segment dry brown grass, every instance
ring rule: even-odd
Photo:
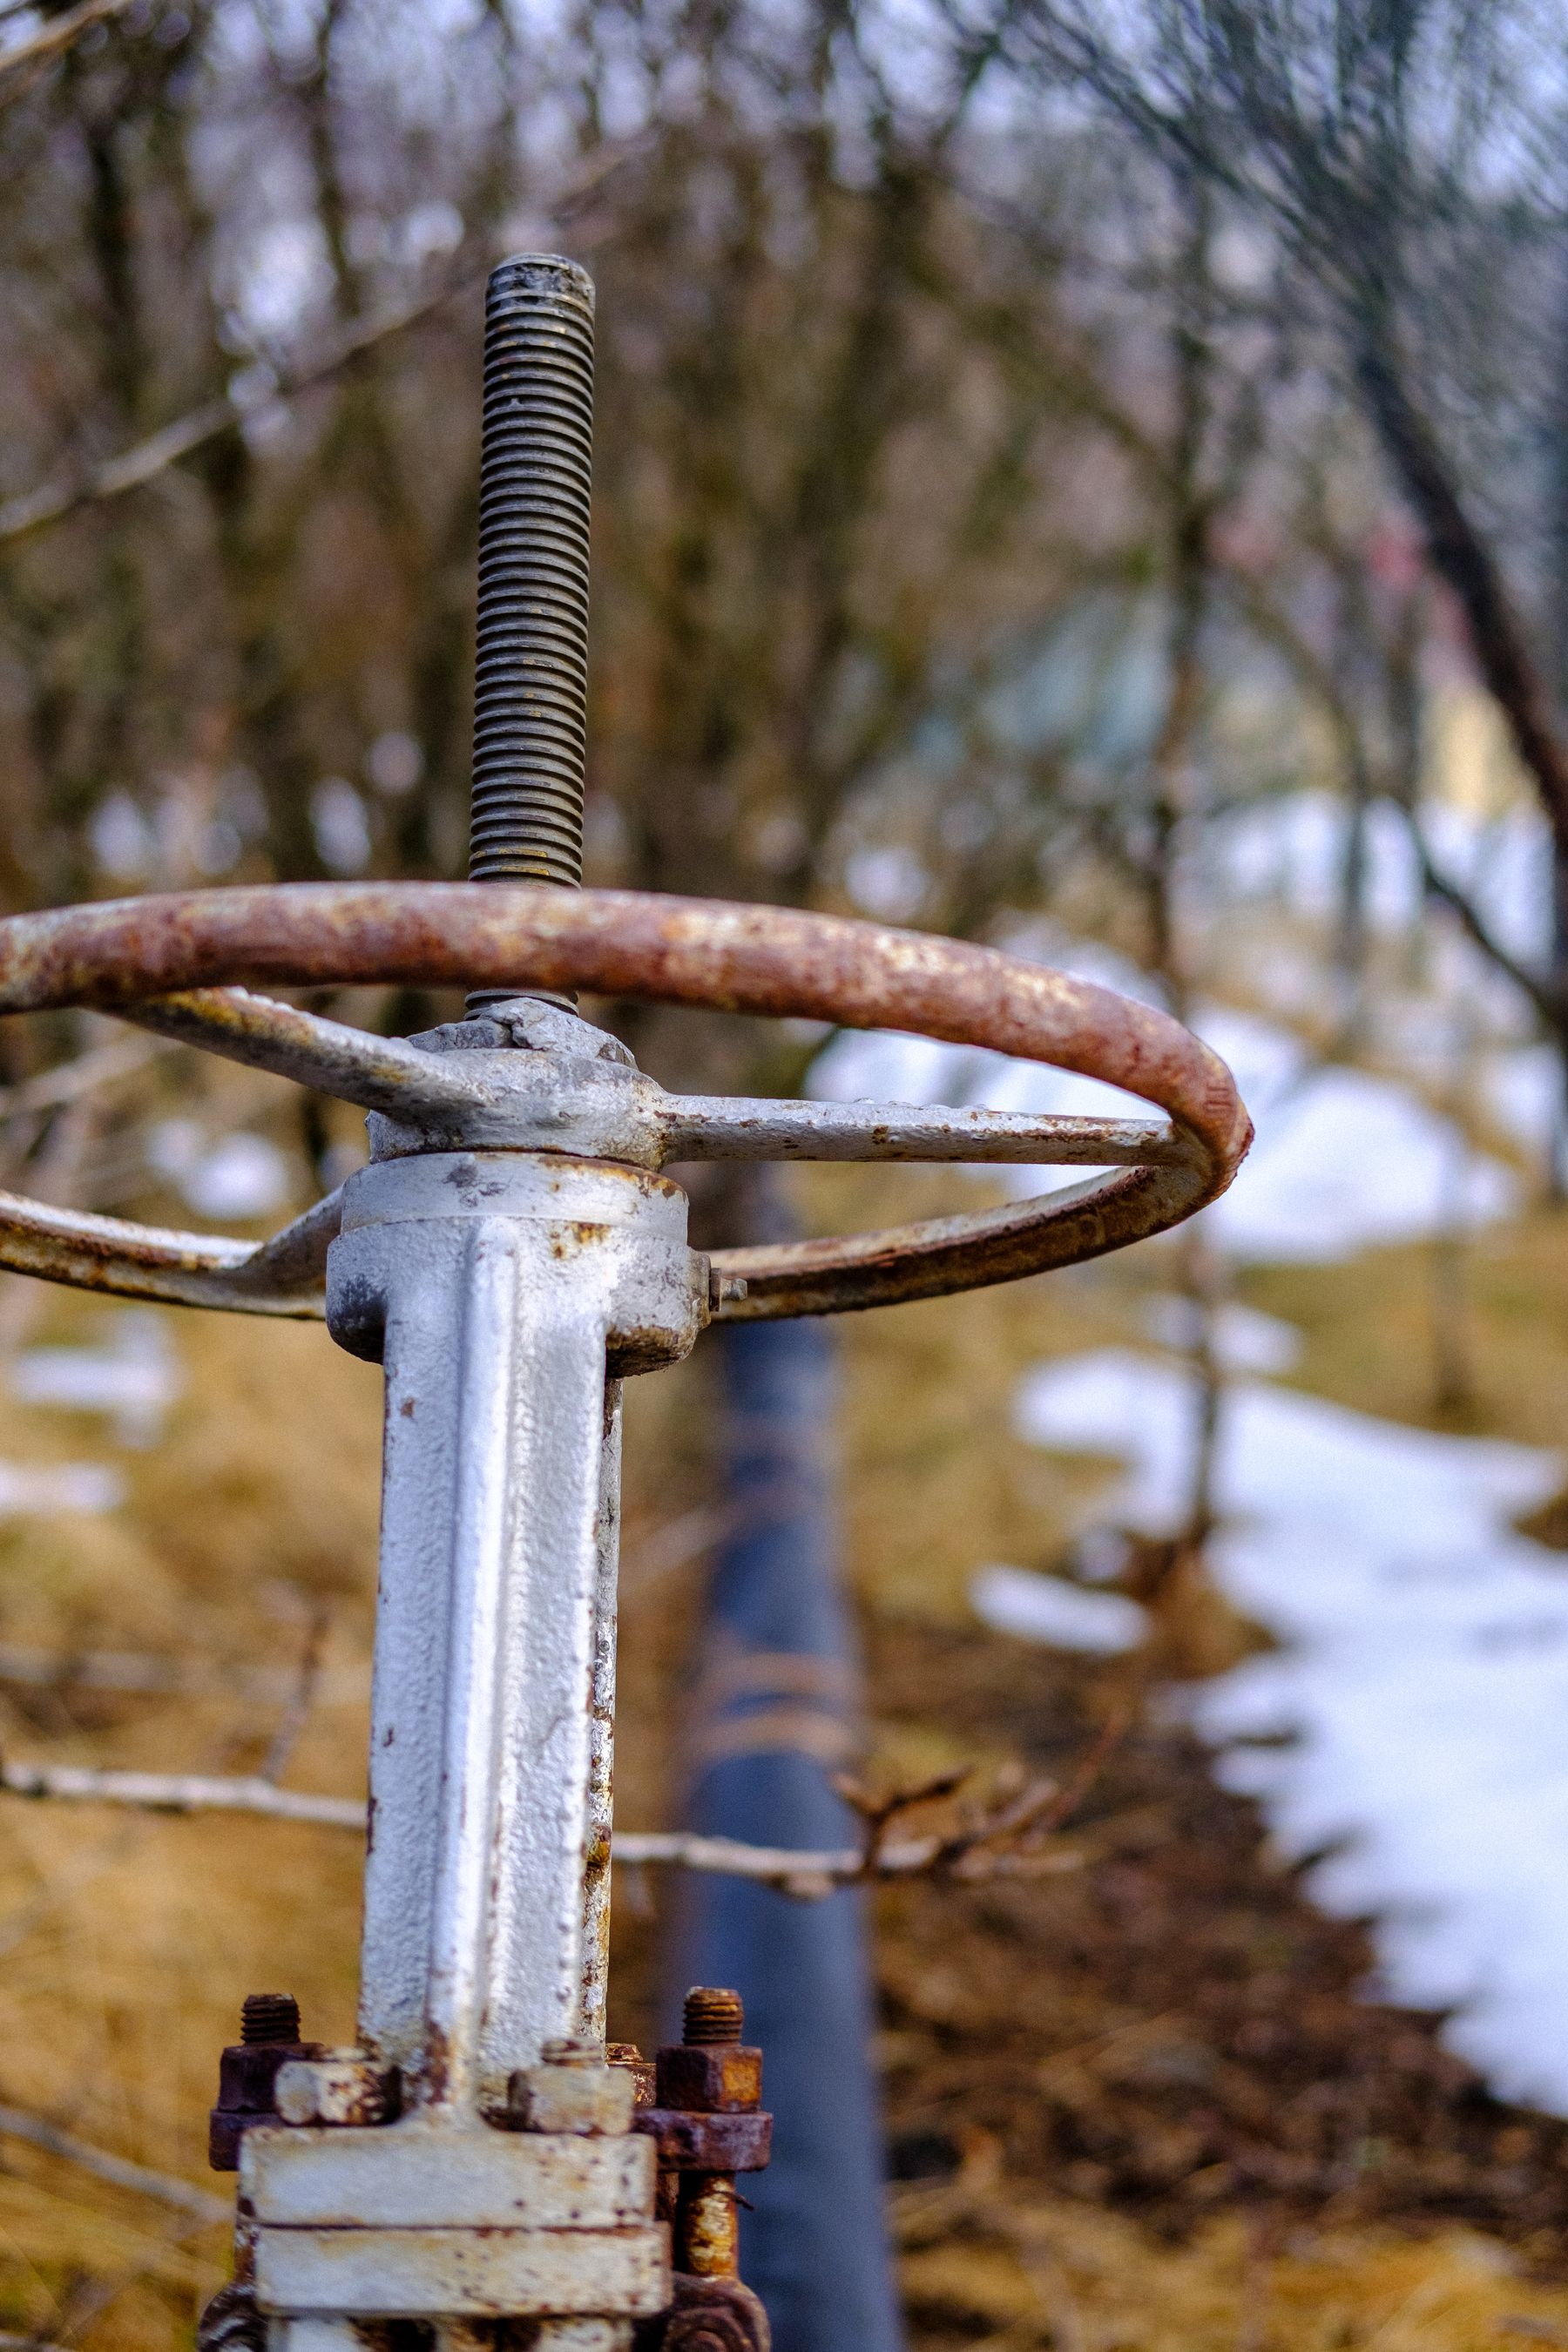
[[[1064,2200],[1036,2204],[1000,2201],[976,2217],[967,2240],[910,2252],[901,2266],[905,2292],[926,2340],[988,2347],[988,2352],[1051,2343],[1063,2352],[1254,2352],[1288,2346],[1295,2352],[1478,2352],[1506,2343],[1568,2343],[1568,2289],[1530,2278],[1526,2264],[1490,2238],[1461,2229],[1419,2239],[1384,2229],[1297,2231],[1281,2245],[1241,2214],[1215,2221],[1173,2244],[1120,2215]]]

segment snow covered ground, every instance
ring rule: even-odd
[[[1331,1913],[1373,1918],[1382,1996],[1454,2010],[1447,2038],[1504,2094],[1568,2114],[1568,1560],[1515,1533],[1510,1521],[1557,1489],[1563,1465],[1554,1454],[1504,1444],[1440,1436],[1373,1419],[1265,1381],[1245,1378],[1230,1390],[1219,1443],[1215,1495],[1224,1522],[1211,1556],[1221,1588],[1282,1646],[1184,1696],[1196,1727],[1216,1748],[1221,1780],[1258,1799],[1284,1853],[1312,1857],[1309,1889]],[[1126,1467],[1098,1519],[1157,1533],[1183,1517],[1197,1400],[1193,1376],[1182,1364],[1116,1349],[1047,1364],[1027,1378],[1017,1399],[1018,1428],[1036,1444],[1121,1456]],[[974,1601],[990,1622],[1057,1642],[1074,1632],[1049,1591],[1033,1625],[1025,1570],[977,1578]]]
[[[1327,1910],[1372,1920],[1381,1974],[1371,1991],[1452,2011],[1447,2038],[1505,2095],[1568,2111],[1568,1560],[1517,1534],[1513,1521],[1561,1486],[1564,1465],[1552,1454],[1381,1423],[1277,1382],[1294,1367],[1296,1334],[1232,1306],[1217,1336],[1232,1377],[1219,1441],[1213,1569],[1227,1596],[1280,1645],[1180,1699],[1215,1754],[1220,1779],[1259,1801],[1283,1853],[1310,1862],[1309,1887]],[[1279,1016],[1205,1003],[1195,1024],[1234,1069],[1258,1130],[1251,1158],[1206,1224],[1218,1246],[1238,1260],[1329,1264],[1367,1248],[1505,1219],[1523,1204],[1525,1180],[1431,1108],[1415,1083],[1311,1059],[1289,1023],[1334,1001],[1323,948],[1340,896],[1344,814],[1323,795],[1250,810],[1205,835],[1208,870],[1188,877],[1194,905],[1269,943],[1247,994]],[[1150,1352],[1107,1351],[1041,1367],[1018,1397],[1019,1428],[1039,1444],[1106,1453],[1124,1465],[1116,1491],[1084,1522],[1074,1581],[995,1563],[976,1569],[971,1597],[989,1623],[1060,1647],[1109,1654],[1139,1639],[1142,1622],[1121,1594],[1092,1589],[1121,1565],[1116,1527],[1164,1534],[1185,1519],[1199,1400],[1191,1369],[1163,1350],[1191,1345],[1186,1302],[1159,1294],[1145,1301]],[[1445,1088],[1462,1068],[1487,1116],[1542,1161],[1560,1118],[1561,1068],[1507,992],[1455,933],[1424,929],[1404,980],[1394,955],[1370,1010],[1383,1062]],[[1116,1091],[1033,1066],[902,1036],[840,1034],[816,1058],[811,1090],[828,1099],[865,1097],[1081,1113],[1131,1108]],[[1516,953],[1540,953],[1545,904],[1542,826],[1527,810],[1489,823],[1439,809],[1430,834],[1441,864],[1465,880]],[[1415,937],[1422,893],[1403,821],[1378,809],[1370,833],[1370,928],[1384,943]],[[1144,975],[1106,949],[1034,925],[1009,944],[1128,994],[1157,1002]],[[1061,1171],[1019,1168],[1003,1179],[1019,1195],[1053,1188]]]
[[[133,1447],[152,1447],[162,1436],[167,1413],[182,1391],[183,1378],[164,1317],[153,1310],[125,1307],[113,1310],[105,1319],[101,1344],[44,1346],[22,1350],[10,1367],[9,1386],[19,1402],[110,1415],[119,1443]]]

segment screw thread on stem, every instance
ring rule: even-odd
[[[685,1996],[683,2020],[683,2041],[688,2046],[701,2045],[738,2044],[742,2039],[744,2018],[741,1995],[731,1988],[692,1987]]]
[[[256,1993],[246,1996],[242,2007],[241,2041],[246,2045],[300,2042],[300,2021],[298,2001],[290,1995],[277,1993]]]
[[[558,256],[521,256],[500,264],[490,276],[487,294],[479,540],[479,587],[469,878],[580,886],[585,756],[593,370],[594,288],[585,271]],[[489,988],[469,997],[473,1011],[519,992]]]

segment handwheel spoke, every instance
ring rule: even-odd
[[[837,1103],[715,1097],[673,1098],[666,1114],[668,1159],[843,1161],[994,1162],[1073,1166],[1170,1166],[1190,1158],[1193,1148],[1169,1122],[864,1102]]]
[[[262,1244],[139,1224],[0,1192],[0,1268],[120,1297],[270,1315],[320,1319],[324,1313],[325,1255],[341,1222],[341,1191],[331,1193]]]
[[[425,1112],[470,1110],[486,1092],[461,1066],[399,1039],[373,1034],[238,988],[206,988],[180,992],[114,1008],[118,1017],[183,1044],[264,1069],[341,1099],[405,1120]]]

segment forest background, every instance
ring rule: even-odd
[[[309,0],[3,2],[0,24],[0,904],[8,911],[159,887],[461,872],[466,840],[482,279],[508,251],[563,249],[599,289],[588,880],[861,912],[1088,963],[1197,1019],[1219,1005],[1281,1099],[1353,1076],[1305,1202],[1092,1279],[897,1315],[847,1334],[846,1496],[883,1782],[1076,1758],[1128,1717],[1060,1878],[1008,1894],[899,1889],[879,1915],[886,2074],[912,2324],[933,2344],[1220,2343],[1568,2340],[1563,2132],[1457,2056],[1441,2000],[1368,2006],[1364,1930],[1312,1908],[1304,1846],[1282,1852],[1166,1704],[1171,1685],[1229,1671],[1279,1634],[1210,1573],[1221,1429],[1239,1308],[1301,1333],[1300,1387],[1404,1427],[1555,1446],[1568,1398],[1563,1059],[1568,1051],[1568,235],[1563,26],[1526,0],[1149,0],[1113,13],[1052,0],[428,5]],[[13,1283],[0,1297],[0,1661],[5,1752],[357,1784],[374,1544],[374,1383],[312,1335],[121,1315]],[[21,2119],[0,2169],[0,2339],[163,2352],[217,2276],[222,2238],[205,2210],[81,2167],[49,2134],[194,2184],[212,2058],[260,1955],[289,1969],[339,2034],[352,2010],[353,1867],[319,1830],[115,1818],[0,1796],[0,2115]],[[0,1032],[0,1160],[6,1184],[91,1209],[261,1226],[341,1177],[363,1145],[342,1112],[73,1014]],[[1023,1641],[974,1613],[971,1571],[1017,1560],[1088,1585],[1084,1511],[1105,1513],[1110,1439],[1020,1429],[1016,1389],[1040,1360],[1148,1341],[1163,1313],[1201,1401],[1163,1522],[1123,1526],[1114,1579],[1145,1620],[1131,1660]],[[658,1826],[678,1802],[670,1726],[711,1526],[699,1366],[635,1409],[625,1819]],[[605,1007],[665,1082],[756,1090],[833,1084],[816,1034]],[[899,1176],[804,1183],[795,1213],[830,1223],[973,1183]],[[1348,1186],[1426,1154],[1437,1171],[1335,1243]],[[319,999],[393,1031],[440,1013],[405,991]],[[661,1896],[632,1890],[624,1982],[647,1987]],[[1544,1493],[1531,1531],[1544,1554],[1568,1522]]]

